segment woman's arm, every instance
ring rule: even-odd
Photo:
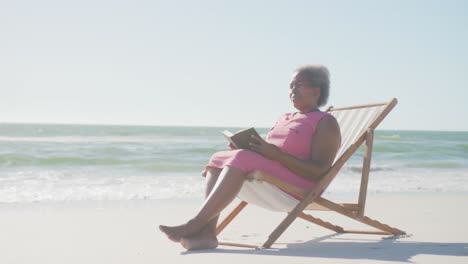
[[[262,139],[257,137],[253,137],[259,144],[251,143],[252,150],[257,152],[268,158],[279,162],[294,173],[310,180],[319,180],[330,167],[341,144],[341,135],[338,123],[334,117],[330,115],[327,115],[320,120],[317,126],[311,145],[311,157],[307,160],[303,160],[283,151],[276,146],[267,142]]]

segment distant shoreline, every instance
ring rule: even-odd
[[[59,122],[55,123],[43,122],[0,122],[0,126],[5,125],[33,125],[56,126],[88,126],[111,127],[150,127],[173,128],[212,128],[225,129],[225,128],[240,129],[248,126],[222,126],[200,125],[192,126],[180,125],[164,125],[142,124],[121,124],[111,123],[107,124],[89,123],[63,123]],[[462,130],[426,130],[404,129],[390,129],[386,128],[382,129],[377,128],[376,131],[384,131],[388,132],[390,131],[413,132],[431,132],[464,133],[468,133],[468,131]],[[256,128],[265,129],[270,129],[271,127],[256,126]]]

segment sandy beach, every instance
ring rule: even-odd
[[[262,264],[343,263],[468,264],[468,73],[468,1],[421,1],[46,1],[0,1],[0,264]],[[221,243],[217,249],[189,251],[166,237],[158,227],[182,225],[194,217],[203,203],[206,190],[211,188],[212,206],[205,207],[207,214],[226,204],[220,196],[232,198],[245,179],[270,182],[293,195],[283,183],[344,204],[348,211],[321,199],[322,205],[352,216],[363,215],[357,200],[366,201],[364,222],[385,228],[371,219],[406,232],[403,236],[372,235],[370,231],[379,231],[335,212],[307,211],[294,221],[269,249],[260,248],[287,215],[248,205],[217,237]],[[222,131],[238,132],[253,128],[261,138],[247,138],[249,144],[232,144]],[[264,196],[254,186],[249,194],[277,206],[280,194]],[[224,169],[213,188],[211,178],[200,176],[208,167]],[[197,222],[191,231],[160,228],[174,239],[200,230]],[[239,204],[238,198],[222,212],[219,223]],[[201,245],[216,245],[216,241],[208,236]],[[226,246],[238,243],[255,247]],[[185,243],[187,248],[199,241]]]
[[[0,263],[185,263],[275,263],[468,263],[468,212],[468,194],[433,194],[375,194],[368,197],[367,215],[409,232],[410,236],[395,239],[374,235],[337,234],[299,219],[285,232],[271,249],[257,250],[222,246],[215,250],[186,251],[178,244],[172,242],[156,229],[158,224],[179,224],[195,212],[202,200],[184,199],[112,202],[49,202],[0,205]],[[253,205],[247,207],[239,216],[218,238],[222,241],[261,244],[285,214],[267,211]],[[358,228],[363,226],[333,213],[316,212],[315,215],[348,227]],[[347,197],[337,197],[343,200]]]

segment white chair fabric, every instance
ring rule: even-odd
[[[344,153],[367,129],[374,120],[378,116],[382,113],[386,106],[385,104],[381,106],[377,106],[362,108],[343,110],[333,110],[330,112],[337,120],[340,126],[342,141],[341,146],[338,151],[334,163],[344,154]],[[272,211],[289,212],[300,202],[285,192],[273,185],[263,181],[251,180],[247,180],[244,184],[238,195],[240,199],[248,203],[257,205],[261,207]]]

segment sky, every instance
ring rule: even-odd
[[[339,106],[384,102],[396,97],[400,102],[379,128],[393,130],[431,130],[468,131],[468,29],[468,1],[252,1],[237,0],[233,1],[100,1],[14,1],[0,0],[0,123],[55,123],[241,127],[271,127],[280,114],[295,111],[288,97],[289,82],[294,69],[303,64],[323,64],[329,68],[331,75],[331,89],[328,105]]]

